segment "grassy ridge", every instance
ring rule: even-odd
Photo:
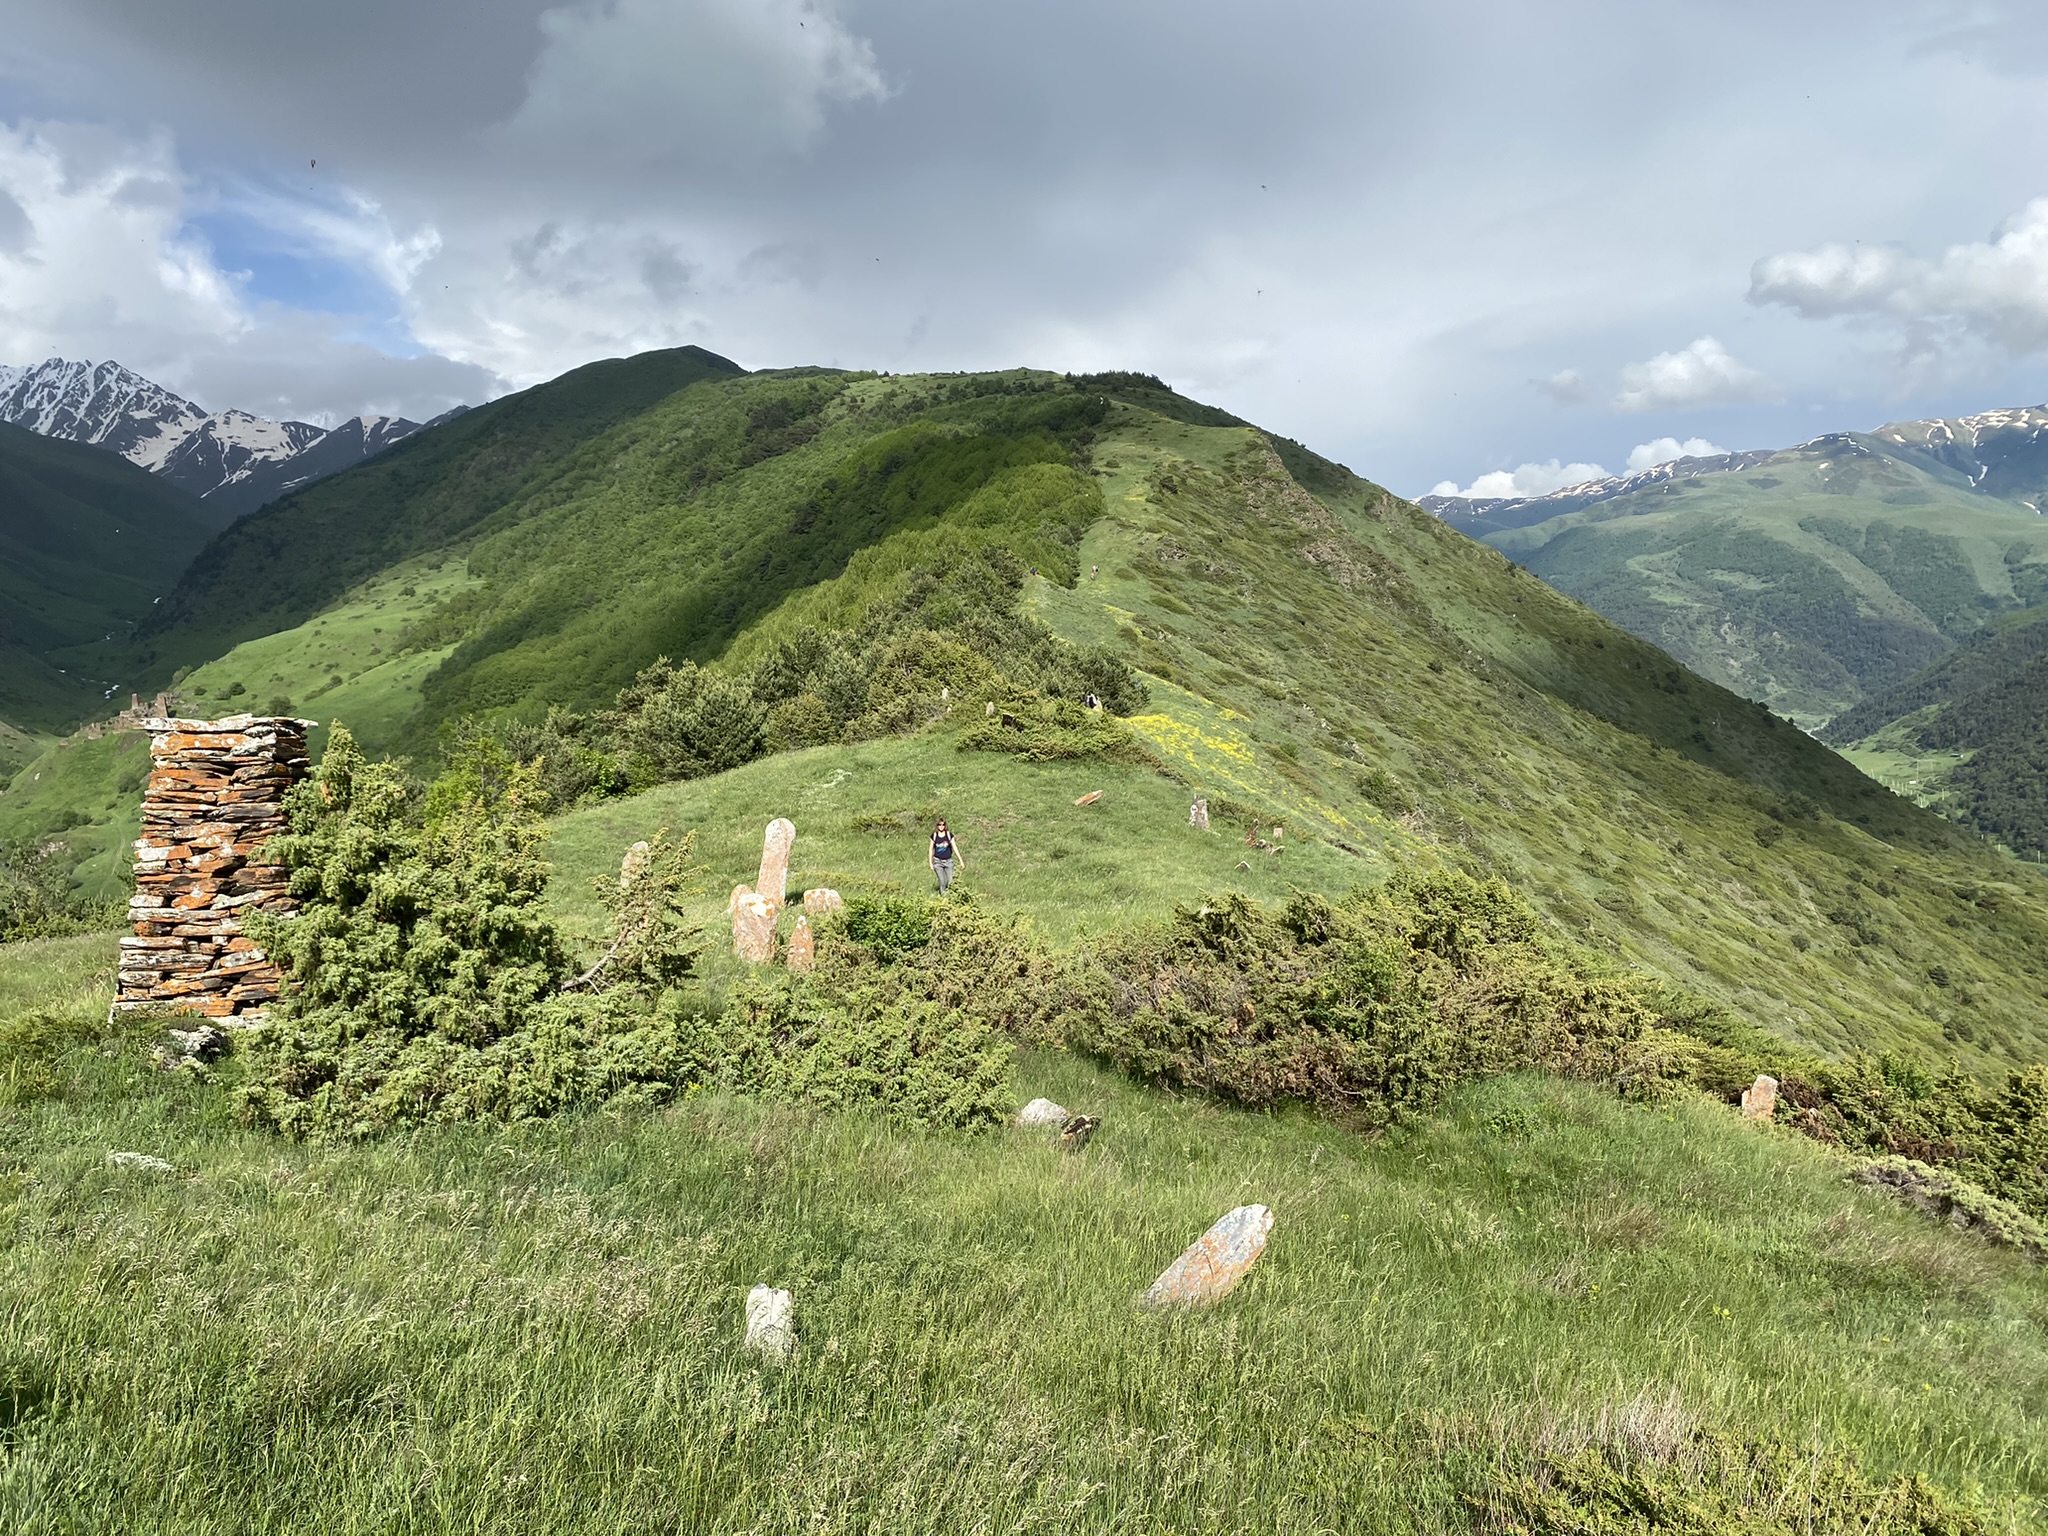
[[[1468,1496],[1549,1451],[1630,1431],[1681,1440],[1691,1425],[1851,1450],[1874,1476],[1922,1471],[1954,1494],[1972,1487],[2016,1529],[2042,1520],[2048,1485],[2039,1429],[2045,1312],[2037,1270],[1848,1185],[1832,1156],[1700,1102],[1631,1109],[1597,1090],[1511,1079],[1463,1095],[1446,1119],[1376,1143],[1306,1115],[1249,1115],[1151,1094],[1064,1056],[1026,1055],[1016,1089],[1103,1114],[1104,1129],[1078,1157],[1016,1132],[965,1141],[702,1095],[665,1113],[426,1133],[350,1150],[312,1150],[232,1127],[217,1089],[148,1072],[132,1049],[83,1046],[60,1057],[59,1093],[0,1119],[0,1255],[1,1509],[18,1530],[423,1529],[961,1530],[1425,1531],[1469,1529]],[[1243,1288],[1213,1313],[1159,1318],[1135,1311],[1134,1294],[1220,1211],[1252,1199],[1277,1211],[1272,1247]],[[0,981],[0,1018],[29,1001],[96,1008],[111,947],[88,939],[22,947]],[[745,1288],[764,1280],[796,1291],[801,1345],[786,1371],[757,1366],[737,1349]],[[117,1149],[171,1161],[169,1176],[108,1166]]]

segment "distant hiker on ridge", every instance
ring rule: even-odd
[[[964,868],[958,845],[942,817],[936,823],[930,842],[929,863],[937,878],[939,891],[943,895],[948,892],[957,865]]]

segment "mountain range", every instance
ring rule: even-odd
[[[273,421],[238,409],[210,412],[116,363],[75,362],[54,358],[32,367],[0,366],[0,420],[43,435],[106,449],[209,502],[225,522],[314,480],[336,472],[419,431],[420,424],[397,416],[360,416],[329,429],[300,421]]]
[[[1535,497],[1477,501],[1431,496],[1422,505],[1715,680],[1812,728],[1911,676],[2001,617],[2048,599],[2048,407],[2033,407],[1824,435],[1793,447],[1678,460],[1641,473],[1596,480]]]

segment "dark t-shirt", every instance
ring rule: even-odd
[[[944,861],[950,861],[954,855],[953,844],[949,836],[939,836],[934,838],[932,848],[933,858]]]

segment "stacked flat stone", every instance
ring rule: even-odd
[[[263,842],[284,829],[284,794],[307,775],[306,733],[314,721],[245,715],[212,721],[157,717],[143,722],[151,737],[152,770],[143,799],[141,835],[136,844],[136,892],[129,906],[135,933],[122,939],[115,1013],[162,1006],[253,1024],[276,995],[281,974],[242,928],[250,911],[290,911],[286,871],[255,861]]]

